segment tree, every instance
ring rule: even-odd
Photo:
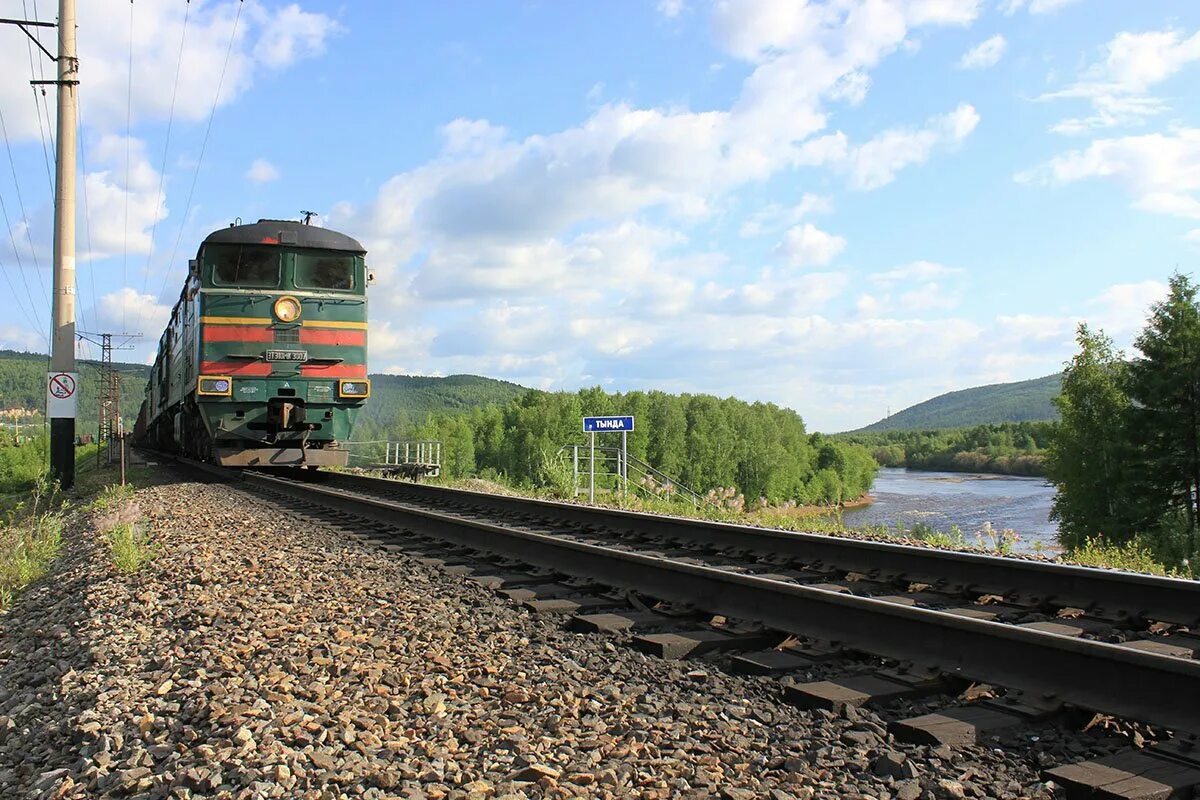
[[[1133,361],[1129,370],[1129,394],[1134,403],[1134,432],[1144,453],[1145,492],[1148,500],[1155,502],[1161,513],[1169,509],[1185,510],[1187,522],[1187,553],[1195,553],[1197,519],[1200,515],[1200,307],[1197,303],[1198,288],[1189,277],[1177,273],[1171,277],[1168,298],[1152,306],[1147,326],[1134,343],[1142,355]]]
[[[1063,417],[1051,440],[1046,460],[1047,477],[1057,490],[1050,515],[1059,522],[1059,540],[1070,549],[1080,546],[1088,539],[1100,535],[1119,541],[1131,537],[1137,530],[1133,506],[1130,502],[1131,451],[1128,445],[1131,403],[1126,391],[1127,366],[1106,335],[1081,324],[1076,332],[1080,351],[1068,364],[1063,376],[1061,393],[1054,401]]]

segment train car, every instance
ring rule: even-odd
[[[136,429],[138,437],[147,445],[231,467],[300,467],[343,466],[348,462],[347,442],[356,416],[372,393],[366,367],[368,274],[363,245],[347,235],[300,222],[266,219],[214,231],[202,242],[160,342]]]

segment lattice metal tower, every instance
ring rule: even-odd
[[[120,377],[113,367],[112,358],[112,334],[104,333],[101,337],[101,356],[100,377],[98,389],[99,417],[98,444],[109,449],[110,455],[120,424]]]

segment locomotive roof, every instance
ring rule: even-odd
[[[365,248],[356,240],[344,234],[327,229],[290,220],[273,220],[261,219],[254,224],[234,225],[214,231],[204,239],[203,244],[277,244],[299,247],[365,253]]]

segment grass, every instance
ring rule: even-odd
[[[1143,541],[1136,539],[1120,544],[1111,543],[1100,537],[1085,541],[1083,545],[1071,551],[1068,556],[1070,561],[1086,566],[1114,569],[1175,578],[1191,578],[1186,572],[1165,565],[1155,558],[1149,546]]]
[[[148,532],[140,525],[130,522],[122,522],[108,529],[105,535],[110,548],[110,559],[119,572],[130,574],[138,571],[155,558],[157,553],[150,540]]]
[[[8,513],[0,530],[0,610],[7,609],[17,593],[46,574],[61,550],[66,508],[64,504],[55,507],[58,493],[56,485],[42,478],[36,481],[28,503],[19,503]]]

